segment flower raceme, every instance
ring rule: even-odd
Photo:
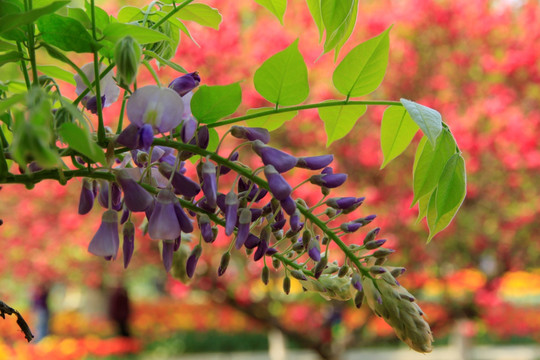
[[[200,81],[197,73],[190,73],[172,81],[169,88],[146,86],[136,90],[127,102],[126,111],[130,123],[116,139],[117,143],[132,149],[111,171],[115,178],[101,184],[98,195],[94,184],[84,180],[80,198],[79,213],[84,214],[90,211],[95,197],[106,210],[101,225],[89,246],[89,251],[108,260],[116,258],[119,246],[117,211],[122,210],[124,266],[128,266],[133,254],[135,229],[130,219],[131,212],[144,212],[147,219],[146,231],[151,239],[161,242],[164,269],[177,275],[177,259],[183,259],[179,280],[192,278],[206,248],[213,245],[217,235],[217,226],[224,226],[224,233],[231,238],[228,251],[223,254],[217,276],[226,276],[232,252],[245,248],[255,262],[268,257],[293,278],[301,282],[304,288],[317,292],[327,299],[350,300],[359,306],[365,298],[372,309],[394,327],[399,337],[417,351],[426,352],[431,349],[431,333],[412,297],[392,278],[403,273],[383,265],[394,250],[380,247],[387,241],[376,237],[381,229],[375,228],[367,233],[362,244],[349,244],[348,265],[330,261],[328,249],[330,242],[363,229],[375,219],[375,215],[365,215],[354,220],[347,219],[332,229],[326,226],[326,216],[335,222],[356,210],[366,201],[364,197],[326,197],[331,190],[345,183],[348,174],[334,172],[330,165],[334,159],[332,155],[324,155],[297,157],[268,145],[270,137],[266,129],[233,126],[229,134],[249,143],[254,153],[261,158],[264,166],[254,171],[242,163],[240,151],[233,151],[226,159],[206,151],[210,137],[207,125],[202,127],[191,114],[185,114],[185,100]],[[284,175],[295,167],[319,172],[298,186],[316,185],[322,188],[323,198],[314,206],[295,196],[293,187]],[[156,146],[154,137],[176,130],[181,131],[171,135],[190,145],[190,150],[177,150],[163,142]],[[182,161],[196,154],[204,155],[195,163],[196,179],[188,176],[190,163]],[[195,232],[195,221],[197,232],[192,245],[180,244],[183,235]],[[289,292],[291,278],[287,275],[284,281],[284,291]],[[231,186],[227,177],[229,172],[236,172],[236,179]],[[263,280],[268,279],[268,267],[264,266]],[[263,171],[266,182],[258,174]],[[325,211],[314,210],[323,206]]]

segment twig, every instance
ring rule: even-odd
[[[24,333],[27,340],[29,343],[34,337],[28,325],[20,313],[16,310],[12,308],[0,300],[0,315],[4,320],[5,318],[5,314],[10,315],[16,315],[17,319],[17,323],[22,332]]]

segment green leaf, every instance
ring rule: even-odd
[[[437,215],[436,221],[439,221],[443,216],[457,208],[459,208],[464,200],[466,195],[466,178],[465,163],[463,157],[459,154],[454,154],[447,162],[444,168],[439,181],[437,191],[436,205]]]
[[[179,10],[176,16],[183,20],[193,21],[203,26],[209,27],[219,31],[219,26],[222,20],[222,17],[218,10],[209,6],[205,4],[197,3],[192,3]]]
[[[85,28],[90,29],[91,29],[92,25],[91,19],[90,18],[84,10],[80,8],[68,8],[68,16],[80,22]]]
[[[331,51],[343,38],[348,31],[350,23],[356,21],[357,0],[321,0],[321,10],[322,18],[326,31],[326,37],[324,47],[324,53]],[[350,36],[350,33],[346,36]]]
[[[89,133],[75,124],[73,123],[63,123],[59,129],[59,134],[64,142],[68,144],[71,148],[95,162],[98,162],[102,164],[106,164],[106,160],[103,151],[91,138]]]
[[[319,110],[319,115],[325,125],[325,131],[327,135],[327,148],[333,142],[347,135],[352,129],[359,118],[367,111],[367,105],[340,105],[342,106],[320,107]]]
[[[155,59],[161,63],[161,64],[165,64],[175,70],[182,73],[187,73],[187,70],[186,70],[181,66],[169,60],[163,58],[157,54],[149,50],[145,50],[142,52],[146,55],[151,57]]]
[[[39,44],[44,47],[49,55],[54,58],[59,60],[71,66],[75,70],[87,87],[91,88],[92,87],[85,73],[77,66],[62,52],[47,43],[43,42]]]
[[[358,11],[358,0],[355,0],[353,9],[351,17],[349,21],[348,20],[348,25],[345,29],[340,39],[335,46],[335,57],[334,61],[337,61],[338,56],[341,49],[346,42],[348,40],[352,33],[356,24],[356,22]]]
[[[131,36],[141,44],[144,44],[162,41],[171,41],[166,35],[154,30],[136,25],[127,24],[119,23],[112,23],[105,27],[103,32],[104,38],[114,43],[115,43],[122,38],[127,35]]]
[[[447,227],[451,222],[458,210],[461,204],[459,204],[449,211],[441,216],[438,215],[436,206],[438,189],[432,193],[430,198],[427,213],[427,219],[428,225],[430,232],[427,240],[428,244],[433,238],[436,235]]]
[[[7,63],[14,62],[16,62],[22,59],[22,54],[17,51],[9,51],[11,52],[1,53],[0,56],[0,67]]]
[[[415,166],[413,176],[413,184],[414,196],[412,206],[418,201],[417,200],[437,187],[438,182],[446,163],[455,152],[456,148],[455,140],[448,130],[444,130],[438,139],[435,148],[431,144],[426,142]]]
[[[137,7],[131,6],[123,6],[119,11],[117,16],[117,20],[122,23],[128,23],[139,19],[140,16],[144,17],[144,15],[141,10]]]
[[[290,121],[292,119],[298,114],[298,111],[292,111],[290,112],[277,113],[256,118],[247,120],[246,122],[248,126],[253,127],[260,127],[265,128],[269,131],[275,130],[282,126],[286,121]],[[263,108],[256,108],[247,110],[246,114],[252,114],[274,110],[273,108],[265,107]]]
[[[417,123],[420,128],[428,138],[432,145],[435,145],[437,138],[442,130],[442,118],[439,112],[435,110],[425,106],[412,101],[401,98],[400,100],[403,105],[407,110],[413,120]]]
[[[57,47],[65,51],[73,51],[79,53],[88,53],[100,48],[101,46],[94,41],[91,36],[82,24],[78,21],[74,19],[55,14],[51,14],[40,18],[37,22],[38,27],[41,33],[42,39],[49,44]]]
[[[256,71],[254,77],[254,84],[257,91],[267,100],[277,105],[287,106],[292,105],[296,105],[304,101],[307,97],[309,93],[309,87],[307,73],[307,68],[303,58],[298,49],[298,38],[290,46],[267,59]]]
[[[69,83],[73,85],[76,85],[74,78],[72,73],[61,68],[56,66],[50,65],[38,65],[37,68],[40,72],[46,75],[56,79],[60,79],[61,80]]]
[[[17,46],[9,42],[4,41],[0,40],[0,51],[15,51],[17,50]]]
[[[431,192],[421,197],[418,201],[418,216],[416,222],[417,223],[419,223],[421,219],[425,217],[427,215],[428,207],[431,196],[433,192]]]
[[[96,26],[97,28],[102,30],[103,29],[110,23],[110,19],[108,13],[104,10],[98,6],[94,5],[94,10]],[[91,6],[90,2],[85,2],[86,13],[90,19],[92,18],[91,11]]]
[[[322,39],[322,37],[324,30],[324,26],[322,18],[321,7],[321,0],[306,0],[307,2],[308,7],[312,17],[318,29],[319,35],[319,43]]]
[[[208,145],[206,149],[208,151],[213,152],[216,150],[220,140],[219,134],[217,132],[215,128],[209,128],[209,141]]]
[[[419,128],[415,122],[411,118],[405,108],[398,106],[390,106],[385,110],[382,121],[381,128],[381,146],[384,158],[381,169],[385,167],[389,162],[401,154],[408,146],[417,132]]]
[[[191,110],[193,115],[199,122],[206,123],[213,123],[222,118],[235,112],[242,100],[242,95],[240,86],[238,83],[235,83],[223,86],[211,86],[203,85],[194,94],[191,101]]]
[[[333,74],[333,84],[340,93],[349,97],[359,97],[370,93],[377,89],[384,77],[388,63],[389,49],[389,28],[382,33],[360,44],[351,50],[344,58],[336,68]]]
[[[286,10],[287,4],[287,0],[255,0],[255,2],[264,7],[274,14],[280,22],[282,26],[283,24],[283,18]]]
[[[8,98],[2,99],[0,101],[0,113],[2,113],[10,108],[16,104],[23,101],[25,98],[26,94],[22,93],[23,94],[17,94],[12,96]]]
[[[34,9],[23,13],[17,14],[10,14],[0,17],[0,34],[19,27],[23,25],[29,24],[34,22],[41,17],[45,15],[53,13],[59,9],[71,2],[69,1],[56,1],[46,6],[39,8]]]

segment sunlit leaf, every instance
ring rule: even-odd
[[[333,74],[333,84],[340,93],[349,97],[357,97],[369,94],[378,88],[384,77],[388,63],[389,49],[389,34],[391,27],[380,34],[360,44],[351,50],[344,58],[336,68]]]
[[[191,110],[194,116],[199,122],[206,123],[212,123],[222,118],[235,112],[241,102],[242,97],[240,85],[237,83],[233,83],[233,84],[221,86],[212,86],[202,85],[195,93],[191,101]]]
[[[466,194],[466,178],[465,163],[463,157],[459,154],[454,154],[447,162],[442,173],[438,184],[437,191],[436,205],[437,215],[436,221],[438,221],[446,214],[461,206]]]
[[[276,130],[280,127],[287,121],[289,121],[295,117],[298,113],[298,111],[291,111],[289,112],[277,113],[256,118],[247,120],[247,125],[251,127],[260,127],[265,128],[270,131]],[[273,110],[273,108],[266,107],[264,108],[260,108],[250,109],[246,112],[248,115],[251,114],[263,112]]]
[[[335,48],[345,36],[345,35],[350,36],[349,27],[351,23],[356,21],[357,0],[321,0],[321,9],[322,19],[326,32],[326,37],[324,47],[324,53],[328,52]]]
[[[442,130],[442,118],[439,112],[435,110],[425,106],[409,100],[404,99],[400,99],[401,102],[407,110],[412,119],[417,123],[420,128],[428,138],[432,145],[435,145],[437,138]]]
[[[309,87],[307,73],[307,68],[303,58],[298,49],[298,40],[296,40],[290,46],[267,59],[256,71],[254,77],[254,84],[257,91],[268,101],[278,105],[286,106],[299,104],[307,98],[309,91]]]
[[[271,13],[275,15],[282,25],[283,25],[283,18],[286,10],[287,4],[287,0],[255,0],[255,2],[269,10]]]
[[[413,205],[423,196],[436,188],[445,165],[448,160],[456,151],[456,146],[454,138],[448,130],[444,130],[441,135],[437,140],[435,148],[428,141],[424,145],[415,166],[413,176],[413,182],[414,198],[412,204]]]
[[[306,0],[307,2],[308,7],[313,19],[318,29],[319,35],[319,43],[322,39],[322,36],[324,32],[324,25],[322,20],[321,7],[321,0]]]
[[[193,21],[198,23],[198,24],[218,30],[220,24],[222,20],[222,17],[218,10],[209,6],[205,4],[199,3],[193,3],[186,6],[177,12],[176,16],[183,20]]]
[[[139,42],[140,44],[144,44],[162,41],[164,40],[171,41],[166,35],[154,30],[148,28],[130,24],[116,23],[110,23],[104,30],[103,34],[106,39],[114,43],[115,43],[122,38],[127,35],[129,35]]]
[[[101,46],[94,41],[84,26],[78,21],[72,18],[55,14],[51,14],[40,18],[37,22],[38,27],[41,33],[42,39],[49,44],[59,48],[65,51],[73,51],[79,53],[88,53],[100,48]]]
[[[76,85],[74,78],[72,73],[61,68],[56,66],[50,65],[38,65],[37,68],[40,72],[46,75],[56,79],[60,79],[61,80],[69,83],[73,85]]]
[[[419,128],[417,124],[411,119],[405,108],[398,106],[391,106],[385,110],[381,125],[381,146],[384,158],[381,169],[385,167],[390,161],[400,155],[409,145]]]
[[[327,135],[327,148],[333,142],[347,135],[352,129],[359,118],[367,111],[367,105],[341,105],[342,106],[319,107],[319,115],[325,125],[325,131]]]
[[[17,14],[12,14],[4,15],[0,17],[0,34],[16,28],[23,25],[29,24],[34,22],[41,17],[45,15],[53,13],[59,9],[67,5],[71,1],[56,1],[46,6],[34,9],[23,13]]]

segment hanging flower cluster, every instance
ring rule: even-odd
[[[173,267],[174,253],[179,250],[183,234],[191,234],[197,228],[200,236],[187,257],[183,271],[189,279],[194,276],[205,243],[211,244],[216,239],[218,225],[224,227],[225,234],[231,238],[231,246],[223,255],[218,271],[220,277],[226,273],[232,251],[244,249],[258,261],[268,256],[276,270],[284,268],[283,290],[289,294],[292,277],[300,281],[305,289],[317,292],[327,299],[352,300],[359,307],[365,297],[372,310],[392,325],[401,339],[420,352],[431,352],[432,335],[413,296],[395,280],[406,269],[382,266],[393,250],[382,247],[386,240],[377,238],[380,228],[368,232],[362,244],[347,246],[345,263],[330,262],[328,248],[330,241],[340,241],[340,236],[358,231],[373,221],[376,215],[361,217],[331,229],[327,224],[355,211],[364,201],[364,197],[328,197],[331,189],[341,186],[348,179],[345,173],[333,173],[333,155],[297,157],[268,145],[270,138],[267,129],[232,126],[228,133],[244,141],[261,160],[264,165],[254,170],[239,161],[240,155],[236,150],[224,158],[205,150],[209,143],[208,127],[198,123],[189,111],[192,91],[201,82],[198,73],[189,73],[171,82],[168,88],[145,86],[134,91],[127,102],[126,111],[130,124],[114,140],[130,150],[113,171],[115,181],[83,181],[78,212],[84,214],[90,212],[95,198],[105,209],[101,225],[89,245],[88,251],[109,260],[116,259],[120,245],[118,227],[122,225],[124,267],[128,266],[133,254],[135,237],[131,213],[145,212],[145,229],[151,239],[162,242],[162,261],[167,272]],[[304,182],[320,187],[323,198],[310,209],[302,199],[294,197],[294,188],[283,175],[295,167],[317,172]],[[196,164],[197,180],[186,176],[186,160],[197,154],[202,155]],[[231,171],[238,173],[231,187],[225,190],[219,186],[220,178]],[[167,145],[168,133],[185,146]],[[268,284],[269,268],[264,264],[261,281]],[[323,213],[315,216],[313,209],[325,206]],[[259,176],[263,172],[266,182]],[[164,138],[154,137],[162,133]]]

